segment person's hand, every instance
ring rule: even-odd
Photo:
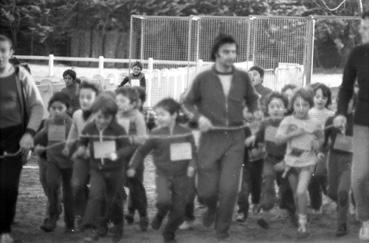
[[[114,152],[110,154],[109,154],[108,158],[112,161],[116,161],[118,158],[117,154]]]
[[[318,140],[315,140],[311,141],[311,146],[312,150],[316,152],[320,150],[320,142]]]
[[[38,155],[45,151],[47,149],[45,147],[40,145],[36,145],[35,150],[34,148],[35,153],[39,154]]]
[[[187,169],[187,176],[191,178],[194,176],[195,172],[195,168],[191,166],[190,165]]]
[[[324,153],[320,152],[317,154],[318,159],[321,161],[323,161],[325,157]]]
[[[135,176],[136,172],[134,169],[128,169],[127,172],[127,176],[131,178]]]
[[[25,133],[22,137],[19,143],[20,146],[22,150],[27,151],[29,151],[32,147],[33,149],[34,144],[34,140],[32,136],[32,135],[28,134],[30,133]]]
[[[134,144],[139,145],[143,145],[149,137],[148,135],[143,135],[139,136],[135,136],[133,139]]]
[[[62,154],[67,157],[69,156],[70,152],[69,148],[67,148],[66,145],[62,151]]]
[[[250,122],[252,122],[255,118],[253,113],[249,112],[248,108],[246,106],[243,110],[243,119],[244,117],[245,121]]]
[[[251,136],[245,139],[245,145],[248,147],[254,146],[256,140],[256,136],[254,135]]]
[[[342,128],[346,126],[346,124],[347,120],[345,116],[341,115],[336,116],[333,120],[333,126],[337,128]]]
[[[203,116],[200,116],[198,123],[199,124],[199,128],[201,132],[206,132],[210,130],[213,126],[209,119]]]
[[[263,119],[264,115],[262,111],[260,110],[258,110],[254,112],[253,115],[256,121],[257,120],[259,121]]]

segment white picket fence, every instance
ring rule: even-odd
[[[172,97],[178,100],[190,85],[195,75],[211,66],[210,62],[203,62],[200,60],[196,62],[157,60],[150,58],[147,60],[143,60],[142,63],[147,64],[148,68],[144,70],[147,82],[147,101],[145,106],[152,107],[160,100],[167,97]],[[129,59],[110,59],[102,57],[96,58],[57,57],[51,55],[47,56],[15,56],[19,59],[30,60],[48,60],[48,75],[44,78],[37,80],[37,84],[46,104],[52,94],[65,86],[61,79],[61,75],[55,80],[55,70],[54,61],[99,62],[98,69],[88,70],[82,73],[87,74],[78,77],[82,80],[89,80],[97,83],[106,90],[114,90],[127,73],[127,71],[122,73],[122,70],[112,70],[104,67],[104,62],[119,63],[129,63]],[[302,65],[287,63],[280,63],[278,68],[274,70],[266,70],[264,80],[264,85],[274,90],[280,90],[286,84],[293,83],[300,87],[303,83],[303,69]],[[252,62],[242,62],[235,64],[237,68],[247,71],[253,64]],[[186,65],[189,67],[158,69],[154,69],[154,65]],[[74,67],[65,67],[65,69],[70,68]],[[37,76],[37,73],[32,73]],[[77,68],[80,70],[84,68]],[[77,75],[80,73],[78,70]]]

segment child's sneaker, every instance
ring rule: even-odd
[[[9,233],[3,233],[5,234],[1,234],[0,242],[3,243],[13,243],[14,241],[14,240]]]
[[[257,220],[257,224],[262,228],[265,229],[269,229],[269,224],[265,219],[261,218]]]
[[[359,232],[359,239],[362,240],[369,240],[369,221],[364,221],[362,224],[361,228]]]
[[[149,224],[149,220],[147,216],[142,216],[144,217],[140,217],[140,221],[139,224],[141,231],[147,231],[148,226]]]
[[[298,234],[298,238],[306,238],[308,236],[307,229],[307,219],[306,215],[299,214],[298,217],[298,228],[297,232]]]
[[[111,230],[112,236],[112,241],[115,243],[115,242],[119,242],[122,238],[123,232],[123,225],[121,224],[117,224],[119,225],[114,225]]]
[[[247,218],[245,214],[246,213],[240,212],[238,212],[236,216],[236,221],[241,223],[245,222]]]
[[[134,215],[132,214],[127,214],[125,217],[126,222],[130,225],[134,223]]]
[[[152,229],[157,230],[160,228],[164,217],[162,215],[156,214],[156,215],[152,221],[151,224]]]
[[[347,235],[348,231],[347,229],[347,225],[346,223],[343,223],[339,224],[337,228],[336,235],[337,237],[341,237],[345,235]]]
[[[180,230],[189,230],[193,229],[194,223],[192,220],[185,220],[179,227]]]
[[[48,218],[46,218],[43,223],[40,227],[43,231],[48,232],[53,232],[56,227],[56,220]]]

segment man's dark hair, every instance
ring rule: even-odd
[[[263,68],[259,66],[253,66],[248,70],[251,71],[257,71],[262,79],[264,78],[264,74],[265,72]]]
[[[141,62],[138,61],[134,62],[131,66],[131,68],[138,67],[142,70],[143,68],[143,66]]]
[[[181,109],[181,105],[176,101],[172,98],[164,98],[156,104],[154,108],[161,108],[169,112],[171,115],[175,114],[179,115],[179,113]]]
[[[362,15],[362,17],[361,15],[362,19],[364,19],[369,18],[369,11],[365,11]]]
[[[211,54],[211,60],[214,61],[216,60],[216,56],[219,49],[222,45],[227,44],[234,44],[236,45],[236,49],[238,52],[238,45],[236,41],[231,35],[221,34],[215,38],[214,43],[212,47]]]
[[[67,69],[67,70],[63,72],[63,78],[67,75],[69,75],[75,82],[76,78],[76,73],[75,71],[71,69]]]
[[[8,37],[4,35],[1,35],[0,33],[0,42],[8,42],[10,44],[10,48],[13,49],[13,41]]]
[[[97,85],[94,83],[86,81],[84,81],[81,83],[80,90],[83,89],[89,89],[93,90],[96,94],[96,96],[99,95],[100,90],[99,89],[98,85]]]

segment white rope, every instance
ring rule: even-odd
[[[343,1],[334,8],[330,8],[325,1],[326,0],[320,0],[322,4],[323,4],[326,9],[332,12],[336,11],[343,6],[344,3],[345,5],[346,0],[341,0]]]

